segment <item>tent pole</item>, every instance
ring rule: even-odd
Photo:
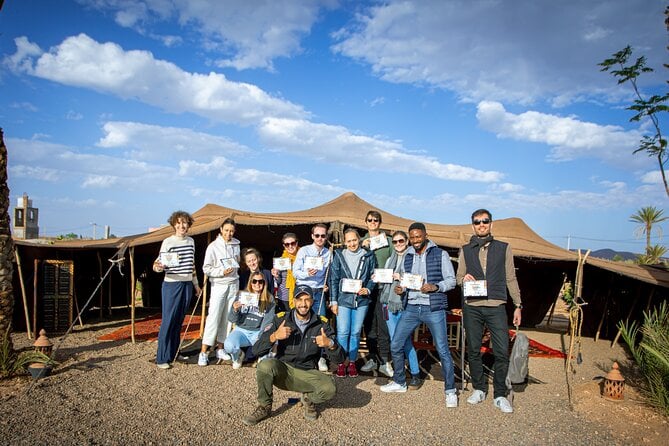
[[[136,305],[135,290],[136,286],[135,281],[134,255],[134,247],[130,247],[130,262],[131,296],[131,342],[135,345],[135,303]]]
[[[596,343],[599,339],[604,320],[606,316],[609,301],[611,293],[611,289],[610,288],[605,299],[605,305],[602,314],[602,316],[598,325],[594,340]]]
[[[18,247],[15,247],[14,253],[17,264],[17,267],[19,278],[23,303],[25,319],[27,330],[27,335],[28,339],[32,339],[32,338],[29,314],[27,303],[27,299],[21,263],[20,256],[18,251]]]
[[[38,276],[39,266],[40,260],[35,258],[34,262],[34,266],[33,289],[33,327],[36,331],[37,327],[37,313],[38,309],[37,305],[38,281]]]
[[[625,321],[629,321],[630,317],[631,317],[634,310],[637,302],[640,298],[642,285],[640,284],[637,290],[636,298],[634,300],[631,305],[630,310]],[[618,341],[618,340],[621,335],[621,330],[619,327],[617,333],[610,347],[612,348],[615,346]],[[652,295],[651,293],[651,297],[652,299]]]
[[[102,318],[103,316],[103,295],[102,288],[100,288],[99,310],[99,317]],[[99,270],[99,274],[101,278],[102,276],[102,262],[101,257],[99,251],[97,251],[97,255]]]
[[[202,338],[204,333],[206,314],[205,315],[208,294],[207,290],[207,286],[208,278],[206,274],[203,279],[202,296],[202,304],[200,324],[199,337]],[[211,230],[207,234],[207,247],[211,242]]]

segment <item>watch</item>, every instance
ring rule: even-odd
[[[515,305],[517,309],[523,309],[523,305],[521,304],[517,304]]]

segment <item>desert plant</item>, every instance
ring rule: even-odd
[[[637,256],[637,263],[641,264],[650,265],[654,265],[662,263],[662,257],[666,254],[667,250],[666,246],[657,245],[653,245],[647,248],[646,254],[640,255]]]
[[[9,330],[6,330],[1,342],[0,343],[0,378],[6,378],[25,371],[28,365],[35,363],[54,364],[50,357],[41,352],[30,350],[24,351],[19,353],[13,349],[10,340]]]
[[[618,325],[623,339],[627,345],[635,361],[647,383],[647,388],[642,389],[650,404],[669,416],[669,306],[665,300],[656,308],[649,312],[644,312],[644,321],[640,329],[635,320],[630,323],[621,321]]]

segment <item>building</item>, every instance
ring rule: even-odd
[[[28,198],[28,196],[25,192],[22,197],[18,198],[18,203],[14,210],[13,229],[13,237],[19,239],[35,239],[39,238],[38,213],[38,209],[32,207],[32,200]]]

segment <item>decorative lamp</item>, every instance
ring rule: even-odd
[[[619,370],[619,366],[617,362],[614,361],[612,365],[612,369],[608,372],[604,380],[603,393],[604,398],[611,401],[622,401],[624,398],[624,378]]]
[[[36,351],[43,353],[50,357],[52,352],[53,344],[50,340],[46,335],[46,331],[42,328],[39,333],[39,336],[33,345],[34,345]]]

